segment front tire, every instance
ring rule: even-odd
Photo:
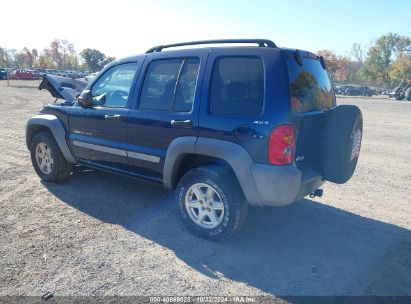
[[[72,166],[64,157],[59,147],[51,134],[44,132],[38,132],[33,138],[31,142],[31,148],[30,148],[32,164],[37,174],[43,181],[52,182],[59,182],[64,180],[70,176],[71,172]]]
[[[176,194],[179,207],[179,213],[184,224],[190,232],[197,236],[214,241],[218,241],[232,237],[235,233],[239,231],[244,222],[247,215],[248,205],[244,198],[241,188],[235,176],[229,168],[212,165],[195,168],[186,173],[181,179],[178,185]]]

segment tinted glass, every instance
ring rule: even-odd
[[[210,106],[210,111],[212,114],[238,116],[252,116],[259,115],[262,111],[264,92],[264,71],[261,59],[248,57],[227,57],[217,59],[214,66],[211,89]]]
[[[170,111],[173,107],[173,103],[175,95],[176,83],[183,60],[181,59],[173,59],[169,60],[162,60],[154,61],[150,64],[144,82],[139,107],[141,109]]]
[[[181,71],[180,76],[177,87],[174,106],[174,111],[181,112],[187,112],[191,111],[194,100],[199,68],[199,59],[191,58],[185,60],[183,68]]]
[[[301,66],[297,63],[294,57],[289,57],[288,62],[290,75],[291,89],[291,104],[293,112],[304,112],[315,111],[333,107],[335,103],[332,85],[329,77],[327,71],[323,69],[319,60],[306,58],[303,59],[303,65]]]
[[[92,87],[93,105],[97,106],[116,107],[126,107],[130,90],[137,68],[137,63],[129,63],[115,66],[104,73]]]

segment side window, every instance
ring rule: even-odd
[[[214,64],[211,89],[209,109],[211,114],[219,115],[242,116],[253,116],[258,115],[262,112],[264,93],[264,69],[261,59],[249,57],[223,57],[217,59]]]
[[[153,61],[150,65],[146,74],[140,99],[139,108],[146,110],[173,111],[186,112],[191,110],[194,99],[195,92],[198,75],[199,63],[199,59],[191,58],[186,59],[170,59]]]
[[[105,72],[92,87],[91,91],[93,98],[93,105],[97,106],[112,107],[126,107],[130,90],[137,68],[137,63],[128,63],[115,66]]]

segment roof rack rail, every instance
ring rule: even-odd
[[[239,43],[243,43],[258,44],[260,48],[261,47],[266,47],[275,48],[277,47],[275,43],[273,41],[265,39],[224,39],[220,40],[209,40],[197,41],[178,43],[174,44],[162,45],[153,47],[147,51],[145,52],[148,53],[160,52],[165,48],[177,47],[184,46],[192,45],[211,44],[222,44]]]

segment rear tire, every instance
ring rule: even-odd
[[[341,105],[327,113],[327,119],[323,134],[322,145],[322,161],[321,165],[324,178],[329,181],[340,184],[347,182],[352,176],[355,170],[357,164],[360,151],[363,127],[363,120],[361,111],[358,107],[350,105]]]
[[[229,168],[212,165],[198,167],[191,170],[182,177],[177,187],[176,197],[179,207],[179,212],[184,225],[195,235],[209,240],[216,241],[227,239],[231,237],[239,231],[245,220],[248,212],[248,204],[244,197],[240,186],[235,176]]]
[[[66,160],[52,135],[47,132],[39,132],[32,139],[30,148],[32,164],[37,174],[43,181],[52,182],[59,182],[68,178],[71,173],[72,165]]]

